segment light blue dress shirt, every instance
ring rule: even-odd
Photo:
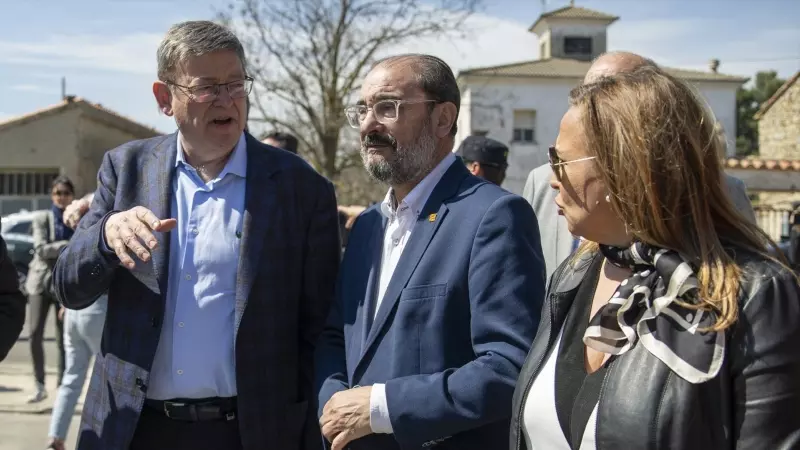
[[[177,219],[177,226],[172,232],[169,251],[169,275],[164,319],[160,338],[152,368],[147,394],[148,398],[162,400],[236,396],[234,340],[237,268],[239,258],[242,221],[244,213],[247,157],[244,133],[227,164],[217,178],[205,184],[192,166],[186,163],[179,134],[176,162],[176,172],[173,178],[171,216]]]

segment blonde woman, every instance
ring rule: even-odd
[[[511,432],[511,449],[722,449],[739,448],[784,449],[800,447],[800,350],[800,298],[795,274],[768,254],[769,237],[737,212],[726,192],[713,119],[689,87],[655,67],[645,67],[576,88],[570,96],[571,107],[562,120],[556,144],[550,151],[556,202],[572,233],[585,239],[575,256],[565,261],[551,277],[539,331],[524,365],[515,391]]]

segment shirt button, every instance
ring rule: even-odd
[[[394,246],[397,246],[399,243],[399,239],[393,239],[392,242]]]
[[[199,234],[199,230],[196,228],[192,228],[191,232],[195,235],[198,235]]]
[[[183,370],[178,369],[176,373],[179,375],[182,375],[183,374]]]
[[[191,275],[187,274],[185,276],[186,281],[187,280],[191,280]]]
[[[184,322],[179,322],[178,325],[179,327],[183,328],[184,326]]]

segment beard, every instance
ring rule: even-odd
[[[435,159],[436,143],[429,126],[429,121],[423,124],[421,133],[413,143],[406,146],[398,145],[395,139],[389,135],[380,135],[374,134],[366,136],[362,142],[361,153],[362,161],[368,173],[375,180],[393,186],[405,184],[419,178],[432,169]],[[385,145],[390,149],[385,156],[368,153],[367,148],[374,145]]]

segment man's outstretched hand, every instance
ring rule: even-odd
[[[137,206],[129,210],[113,214],[106,221],[104,230],[106,245],[115,252],[121,263],[129,269],[134,269],[135,263],[128,252],[133,252],[141,261],[148,262],[151,256],[150,252],[157,247],[157,241],[152,232],[169,232],[176,226],[177,221],[171,218],[165,219],[160,219],[150,210],[141,206]]]

